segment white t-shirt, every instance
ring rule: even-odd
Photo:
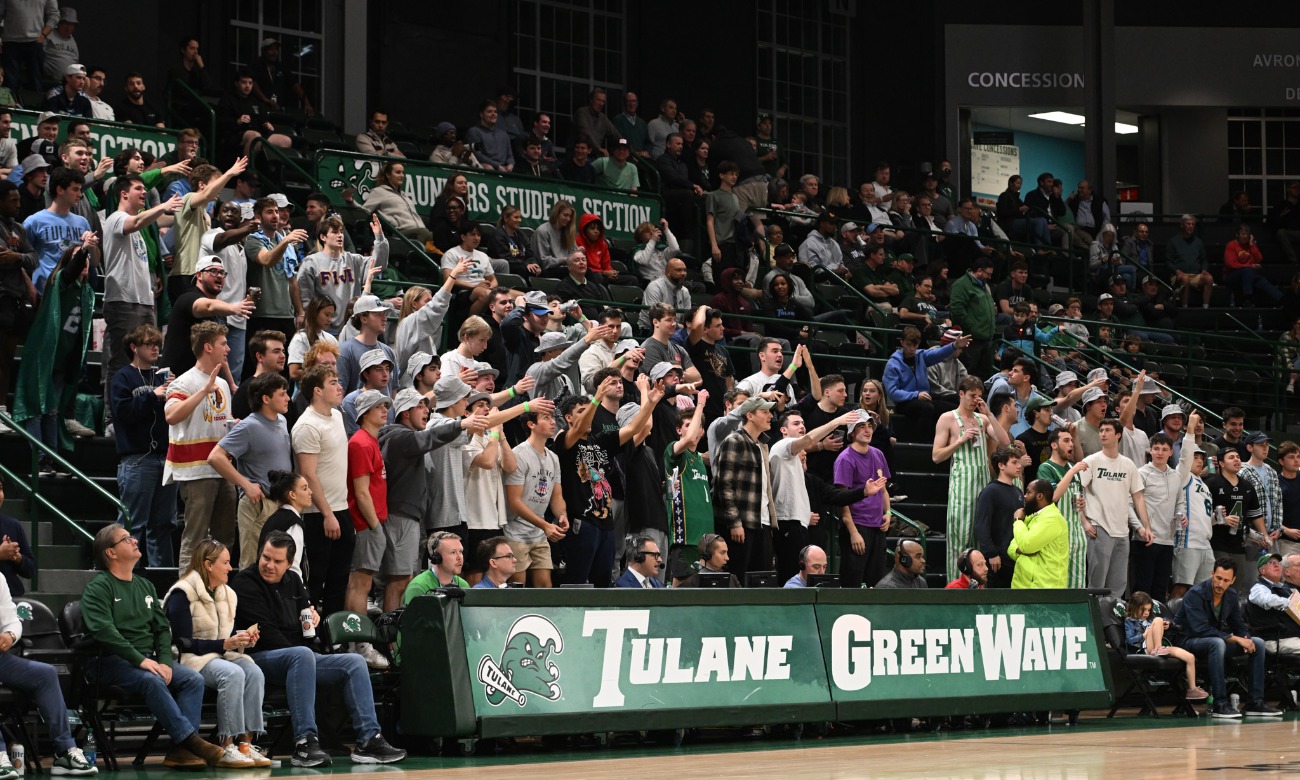
[[[464,273],[457,280],[469,283],[476,283],[495,276],[495,270],[490,260],[486,254],[479,250],[467,251],[458,245],[448,250],[442,255],[441,268],[450,270],[455,268],[462,258],[471,258],[471,267]]]
[[[301,365],[304,361],[305,353],[313,346],[308,343],[307,331],[300,330],[295,333],[288,346],[288,352],[287,363]],[[326,331],[321,331],[318,335],[318,340],[338,345],[338,339]]]
[[[558,456],[548,448],[539,452],[526,440],[513,448],[517,463],[515,472],[504,475],[504,484],[523,486],[521,500],[537,516],[545,518],[553,491],[560,489],[561,472]],[[512,541],[532,543],[546,541],[545,532],[530,522],[516,515],[509,518],[503,534]]]
[[[190,415],[177,423],[169,426],[169,444],[163,475],[163,484],[223,477],[207,463],[207,457],[220,440],[227,434],[234,421],[231,412],[231,394],[227,382],[218,376],[215,387]],[[183,402],[194,394],[202,391],[210,376],[196,366],[175,379],[169,387],[164,409]]]
[[[215,236],[225,231],[219,227],[204,232],[201,238],[201,254],[214,254],[220,257],[227,273],[223,290],[217,297],[221,301],[234,304],[243,300],[247,293],[247,261],[242,241],[237,241],[218,252],[214,250]],[[228,326],[242,330],[246,328],[247,318],[237,315],[227,315],[226,320]]]
[[[318,454],[317,477],[325,493],[325,502],[333,512],[338,512],[347,509],[347,439],[341,413],[336,409],[330,409],[330,417],[325,417],[309,406],[294,424],[291,436],[294,452],[301,454]]]
[[[442,355],[440,359],[442,376],[457,376],[461,370],[468,368],[472,368],[474,363],[478,362],[476,358],[463,356],[457,349],[452,349]]]
[[[1135,427],[1130,429],[1123,429],[1119,450],[1121,454],[1129,458],[1133,463],[1139,467],[1146,464],[1148,460],[1148,451],[1150,447],[1150,440],[1148,435],[1140,429]]]
[[[472,465],[473,460],[484,452],[488,440],[484,433],[473,437],[463,450],[464,467],[466,472],[465,485],[465,519],[470,530],[496,531],[504,527],[507,519],[501,467],[502,447],[509,445],[503,440],[498,441],[497,454],[494,468],[484,469]]]
[[[736,384],[734,389],[746,391],[751,397],[771,389],[782,376],[781,372],[768,376],[759,371],[747,377]],[[786,396],[792,396],[796,384],[792,379],[786,392]]]
[[[769,454],[769,462],[773,487],[773,492],[778,521],[798,520],[804,527],[809,527],[811,508],[805,482],[803,469],[798,455],[793,453],[792,446],[797,438],[784,438],[772,445]]]
[[[1137,467],[1131,459],[1121,454],[1113,459],[1107,458],[1102,451],[1084,458],[1089,467],[1078,475],[1085,490],[1086,504],[1085,514],[1090,522],[1097,525],[1110,536],[1116,538],[1126,538],[1129,533],[1128,515],[1130,498],[1145,489]]]
[[[147,245],[140,229],[127,235],[124,231],[128,213],[118,210],[103,221],[103,261],[105,277],[105,302],[121,302],[153,306],[154,302],[152,276],[150,272]]]

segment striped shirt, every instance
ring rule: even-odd
[[[169,442],[163,477],[163,484],[221,477],[207,462],[208,455],[227,432],[234,421],[231,411],[231,393],[225,379],[217,378],[215,387],[187,418],[169,426]],[[170,385],[165,404],[165,409],[184,402],[195,393],[201,392],[208,382],[209,374],[196,366],[180,376]]]

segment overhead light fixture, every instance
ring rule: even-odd
[[[1029,117],[1037,119],[1065,124],[1081,126],[1085,124],[1085,117],[1082,115],[1060,111],[1053,111],[1044,113],[1030,114]]]
[[[1085,116],[1073,113],[1060,111],[1052,111],[1028,115],[1031,118],[1082,127],[1085,123]],[[1133,134],[1139,132],[1139,128],[1135,125],[1119,122],[1115,122],[1115,130],[1116,134]]]

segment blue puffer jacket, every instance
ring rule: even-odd
[[[891,402],[898,403],[916,399],[920,392],[930,392],[930,387],[926,371],[928,366],[942,362],[952,356],[957,349],[954,344],[917,351],[914,357],[914,364],[911,368],[904,362],[902,349],[896,350],[887,362],[883,380],[887,396]]]

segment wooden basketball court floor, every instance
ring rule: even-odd
[[[212,774],[224,779],[313,774],[345,774],[353,780],[477,780],[487,777],[567,780],[649,778],[681,780],[780,779],[924,778],[928,780],[1064,780],[1119,779],[1300,777],[1300,714],[1278,719],[1225,720],[1121,717],[1110,719],[1084,716],[1079,725],[896,736],[850,737],[820,740],[775,739],[682,747],[615,747],[554,753],[532,753],[464,758],[410,758],[404,763],[380,767],[352,764],[344,757],[336,757],[334,767],[310,770],[284,768],[259,772],[220,771]],[[156,767],[140,772],[139,777],[158,776]]]

